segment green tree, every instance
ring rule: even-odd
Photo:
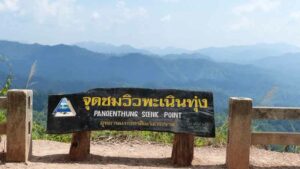
[[[9,72],[3,84],[0,83],[1,87],[0,85],[0,96],[6,95],[7,92],[11,86],[12,82],[12,75],[11,66],[8,62],[7,58],[5,56],[1,55],[0,56],[0,63],[2,63],[7,64],[9,71]]]

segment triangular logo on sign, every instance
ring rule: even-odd
[[[53,112],[54,117],[69,117],[76,116],[76,113],[71,103],[68,99],[64,97],[65,98],[62,98],[58,104]]]

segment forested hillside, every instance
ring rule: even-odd
[[[5,62],[11,65],[13,76],[13,88],[23,88],[27,87],[33,89],[35,94],[34,101],[34,110],[42,112],[34,116],[39,119],[46,120],[42,115],[46,113],[47,95],[51,93],[67,93],[85,91],[89,89],[101,87],[136,87],[159,88],[174,88],[196,90],[204,90],[213,91],[214,95],[215,109],[218,116],[227,112],[228,97],[233,96],[253,97],[255,105],[299,106],[300,94],[299,86],[295,84],[297,75],[295,72],[299,69],[297,65],[299,59],[297,53],[290,56],[286,54],[282,56],[275,57],[267,56],[267,52],[262,52],[258,60],[251,62],[254,64],[240,64],[217,61],[215,53],[219,55],[222,50],[225,56],[230,54],[236,57],[240,53],[246,53],[250,51],[257,53],[264,49],[256,46],[242,47],[239,50],[238,47],[213,51],[213,48],[201,50],[197,51],[205,54],[198,53],[190,54],[172,54],[164,56],[149,55],[140,53],[115,54],[113,53],[96,53],[80,47],[67,45],[55,45],[51,46],[36,44],[24,44],[16,42],[4,41],[0,41],[0,55],[6,59]],[[279,122],[276,129],[285,130],[289,130],[293,129],[300,130],[300,125],[292,122],[288,124]],[[1,83],[10,69],[6,67],[1,67],[0,72]],[[282,55],[283,51],[290,52],[296,51],[298,49],[285,47],[279,48],[277,53]],[[262,127],[261,123],[257,123],[256,129],[268,128],[268,126]],[[27,85],[28,77],[33,66],[34,71]],[[289,67],[283,67],[284,61],[291,64]],[[278,48],[277,44],[273,48]],[[267,50],[271,50],[269,45]],[[265,55],[265,60],[261,58]],[[291,69],[295,73],[290,73]]]

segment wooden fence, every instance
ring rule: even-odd
[[[264,119],[287,120],[300,120],[300,108],[266,107],[252,107],[252,100],[248,98],[230,98],[229,105],[229,116],[228,139],[226,159],[226,164],[229,169],[248,169],[249,167],[250,146],[258,144],[271,144],[294,145],[300,145],[300,133],[292,133],[268,132],[256,133],[251,131],[251,123],[253,119]],[[31,136],[32,128],[32,90],[9,90],[6,97],[0,97],[0,109],[7,109],[7,122],[0,124],[0,134],[7,134],[7,140],[6,161],[11,162],[26,162],[31,154],[32,142]],[[193,158],[194,136],[186,134],[176,134],[174,140],[172,158],[173,163],[180,166],[185,166],[190,165]],[[75,160],[83,159],[89,154],[90,144],[90,132],[77,132],[79,133],[74,133],[70,150],[70,156]],[[86,152],[82,156],[81,152]],[[80,157],[75,155],[81,155]]]
[[[32,90],[9,90],[6,97],[0,97],[0,109],[7,109],[7,122],[0,124],[0,135],[6,134],[7,138],[6,145],[7,143],[6,158],[6,162],[26,162],[31,154],[32,141],[31,137],[32,127]]]
[[[293,133],[271,132],[251,132],[251,124],[252,120],[258,119],[262,119],[285,120],[300,120],[300,108],[273,107],[252,107],[252,100],[248,98],[233,98],[235,97],[229,99],[229,114],[228,139],[226,161],[227,168],[232,169],[248,169],[250,164],[249,160],[250,152],[250,146],[260,144],[264,145],[269,144],[292,145],[300,145],[300,133]]]

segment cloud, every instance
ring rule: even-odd
[[[163,2],[168,3],[176,3],[182,1],[180,0],[162,0]]]
[[[20,16],[24,16],[30,18],[32,18],[40,23],[44,23],[46,21],[50,19],[64,20],[65,21],[74,19],[73,16],[76,11],[75,0],[4,0],[0,1],[0,12],[7,11],[12,11],[22,15],[18,15]]]
[[[125,20],[130,20],[137,17],[145,17],[147,14],[147,10],[143,7],[131,8],[127,7],[126,3],[124,2],[126,1],[118,1],[116,5],[117,9],[117,13],[119,14],[118,19]]]
[[[97,23],[101,23],[102,24],[97,26],[103,27],[107,30],[114,26],[115,25],[127,23],[134,20],[134,21],[137,19],[144,19],[148,14],[148,12],[144,7],[140,6],[135,7],[131,6],[128,6],[126,2],[122,0],[118,0],[114,7],[115,8],[107,8],[109,9],[102,8],[101,11],[102,11],[101,20],[98,19]]]
[[[297,20],[299,20],[300,18],[300,11],[294,11],[289,14],[290,18]]]
[[[251,13],[257,11],[268,12],[273,10],[279,7],[281,3],[281,1],[279,0],[251,0],[250,2],[237,6],[233,9],[233,12],[237,14]]]
[[[163,22],[169,22],[172,18],[173,17],[169,14],[167,15],[166,15],[160,18],[160,21]]]
[[[252,29],[257,27],[257,23],[253,20],[250,20],[248,15],[245,14],[251,14],[255,12],[268,12],[272,11],[276,9],[280,6],[281,2],[281,0],[251,0],[246,3],[236,6],[233,9],[233,13],[237,14],[238,16],[238,20],[230,25],[229,24],[229,29],[232,31],[236,31],[248,29]]]
[[[238,22],[234,23],[229,26],[229,29],[233,31],[238,31],[242,29],[247,29],[253,27],[254,25],[248,18],[244,17],[242,17]]]
[[[0,12],[4,12],[9,11],[15,12],[19,10],[19,1],[17,0],[2,0],[4,1],[0,1]]]
[[[100,16],[99,12],[95,11],[94,11],[91,16],[92,19],[96,20],[100,18]]]
[[[80,4],[77,0],[0,0],[0,12],[9,12],[11,11],[19,15],[11,15],[11,17],[22,17],[22,19],[30,20],[33,24],[45,25],[59,28],[66,28],[83,29],[79,27],[85,27],[90,24],[91,18],[93,21],[93,25],[96,21],[98,23],[97,27],[108,27],[112,26],[116,24],[122,24],[135,19],[142,18],[146,17],[148,14],[147,10],[142,6],[130,6],[126,4],[126,1],[118,0],[112,7],[108,7],[96,6],[91,8],[87,8],[84,4]]]
[[[83,24],[81,23],[80,12],[81,14],[80,8],[76,5],[76,1],[74,0],[31,0],[32,2],[30,7],[27,7],[27,13],[33,17],[34,21],[40,24],[53,25],[57,26],[61,28],[69,28],[71,27],[77,30],[82,30]]]
[[[36,0],[35,7],[35,12],[37,12],[36,16],[42,21],[45,19],[52,17],[61,18],[69,18],[74,12],[74,5],[72,0],[58,0],[54,1],[44,0]]]
[[[136,22],[145,21],[145,19],[148,15],[148,13],[147,9],[142,6],[135,6],[131,4],[127,4],[127,1],[119,0],[114,3],[112,3],[112,6],[105,7],[101,6],[95,6],[94,10],[90,12],[88,12],[89,17],[93,20],[93,27],[97,27],[98,30],[103,30],[107,31],[114,27],[131,22],[135,24]]]

